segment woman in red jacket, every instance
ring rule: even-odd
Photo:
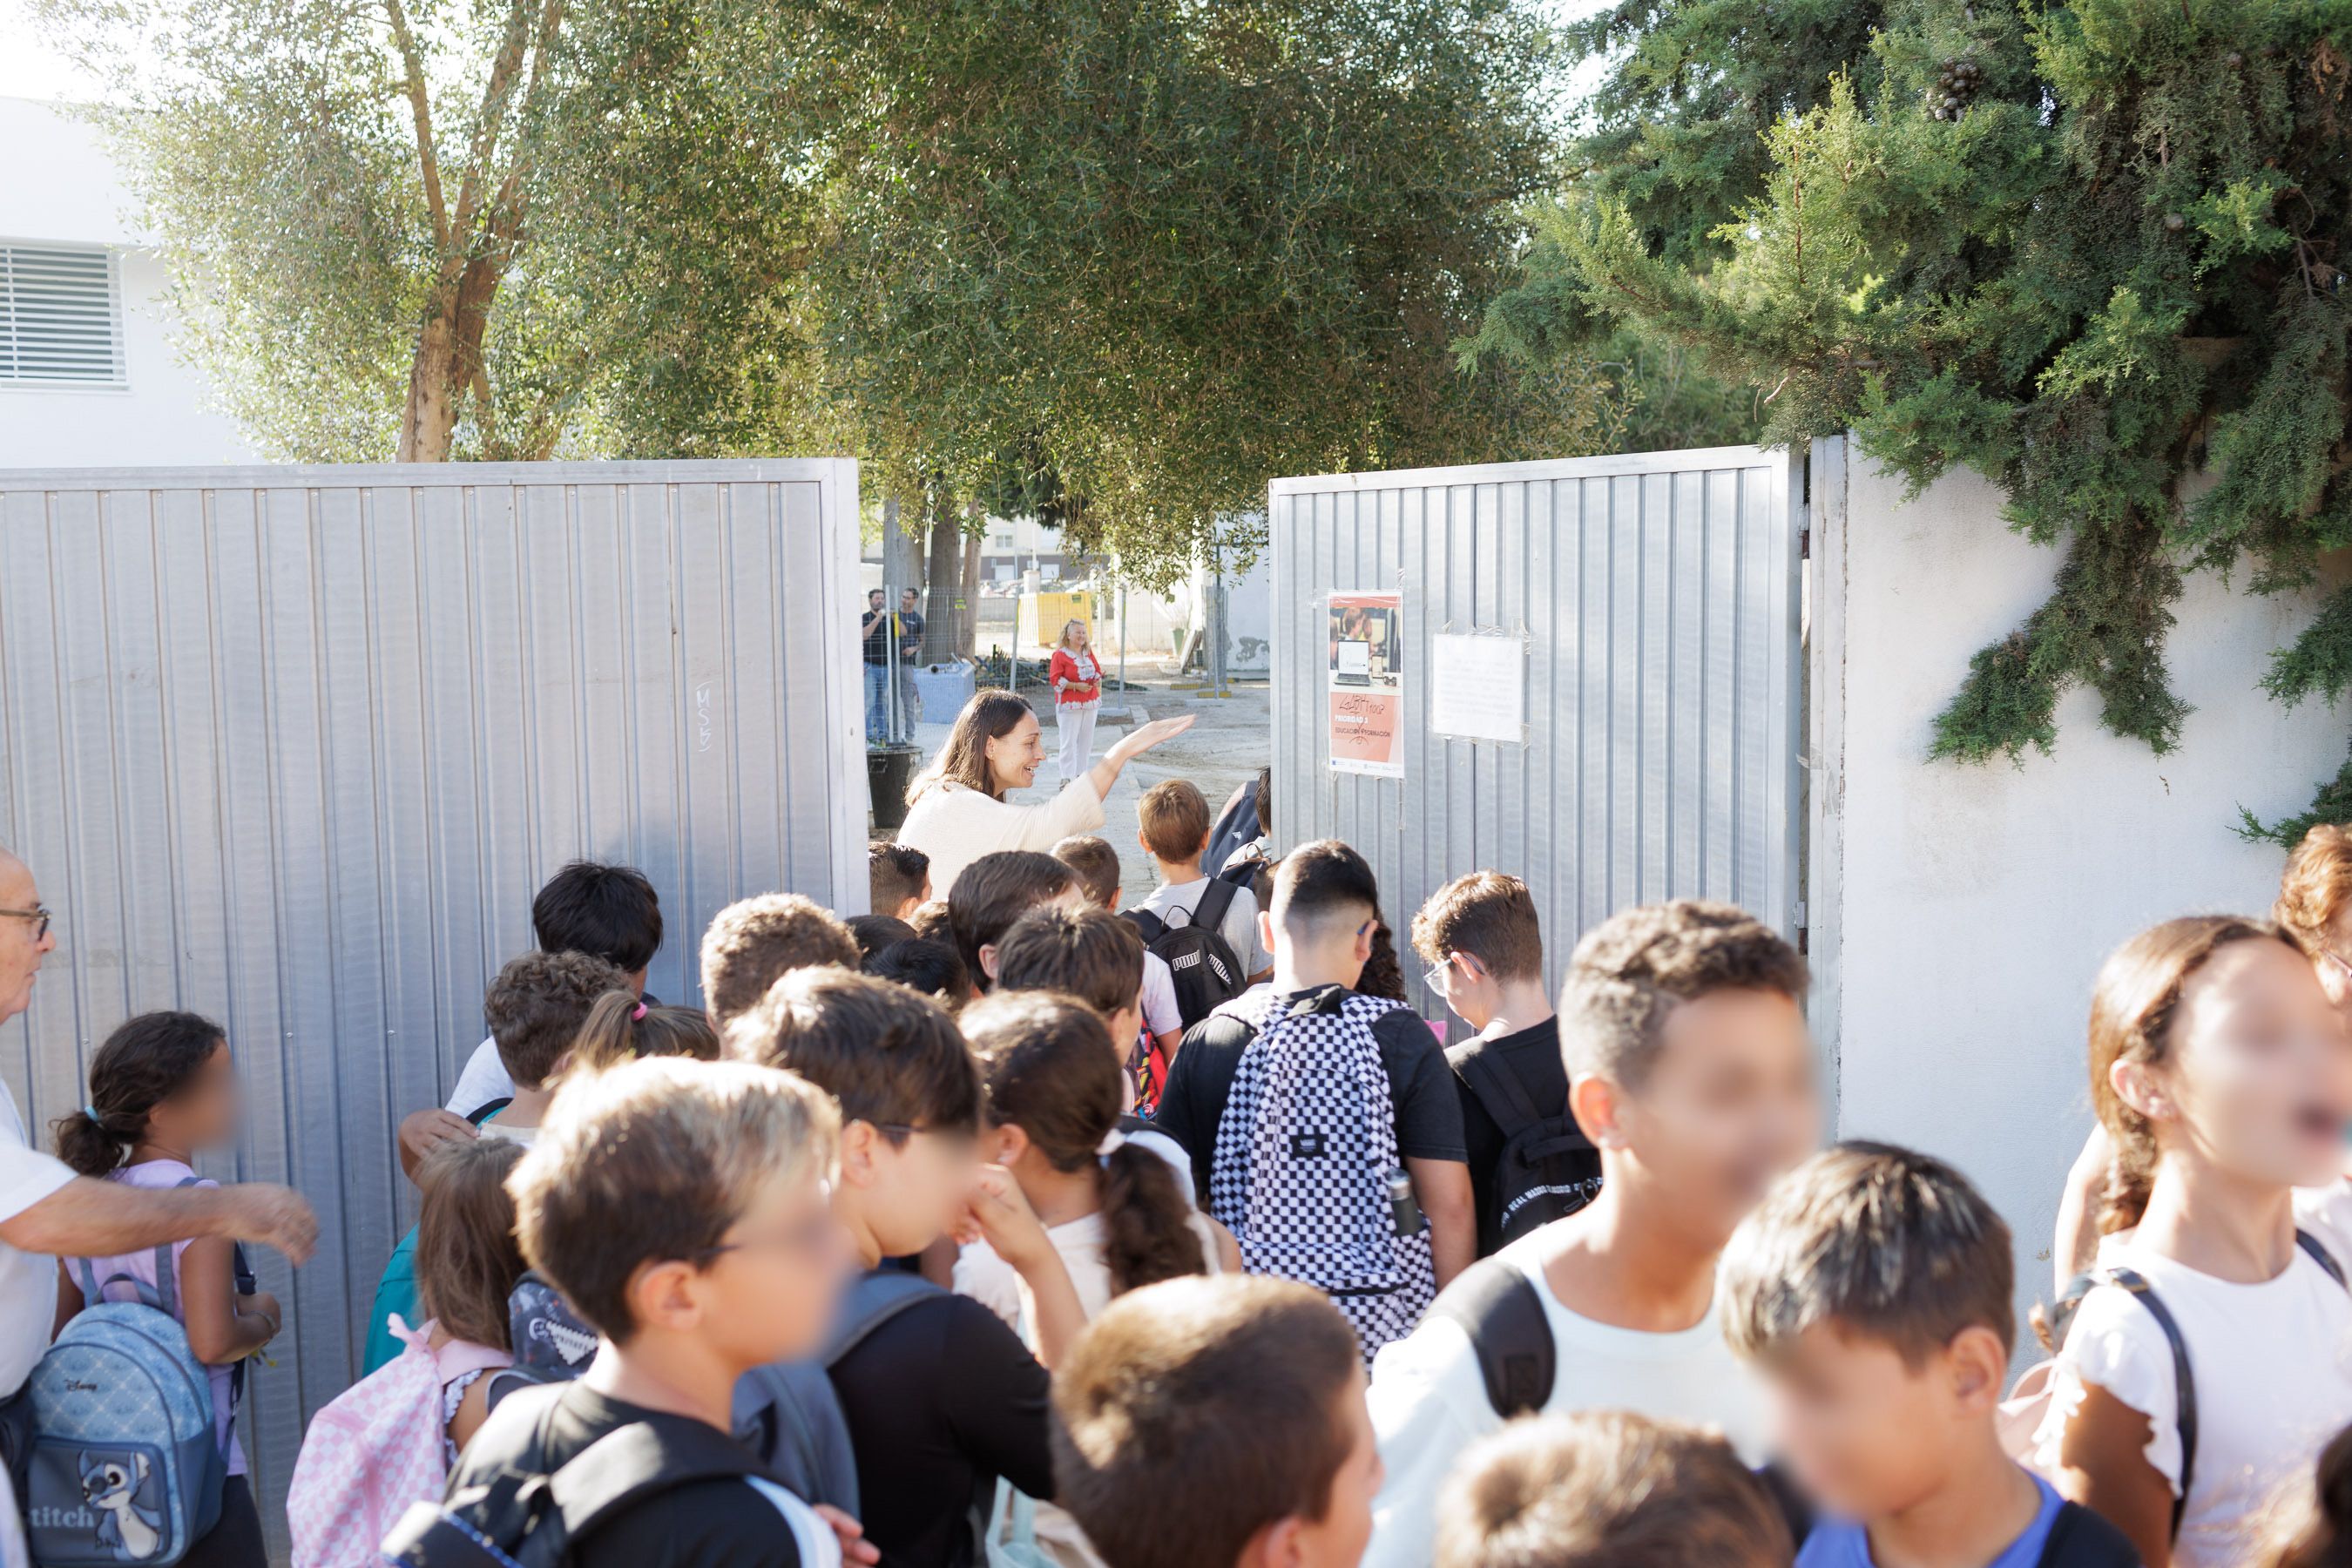
[[[1100,690],[1101,668],[1091,648],[1087,625],[1075,618],[1066,623],[1049,665],[1049,679],[1055,694],[1060,777],[1066,782],[1085,772],[1089,765]]]

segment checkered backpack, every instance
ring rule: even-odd
[[[1386,1179],[1399,1166],[1391,1090],[1372,1023],[1402,1004],[1347,993],[1333,1008],[1327,998],[1279,1011],[1270,991],[1238,999],[1259,1030],[1244,1049],[1218,1128],[1211,1183],[1209,1212],[1234,1234],[1248,1271],[1297,1279],[1325,1291],[1356,1329],[1365,1357],[1412,1331],[1436,1294],[1429,1233],[1400,1236]]]

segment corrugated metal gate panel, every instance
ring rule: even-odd
[[[1276,651],[1273,699],[1276,822],[1283,845],[1328,835],[1352,842],[1372,860],[1400,942],[1414,910],[1445,879],[1475,868],[1501,868],[1527,879],[1542,913],[1552,979],[1579,931],[1626,905],[1681,895],[1729,900],[1792,931],[1797,922],[1801,469],[1786,454],[1744,447],[1277,480],[1268,492]],[[1404,781],[1328,770],[1324,599],[1334,591],[1402,590],[1405,619]],[[1526,629],[1529,638],[1527,747],[1444,740],[1428,730],[1431,637],[1447,627]],[[1409,985],[1433,1017],[1443,1014],[1408,958]]]
[[[88,1055],[131,1013],[182,1005],[225,1022],[247,1086],[247,1147],[208,1174],[289,1182],[310,1196],[323,1221],[319,1257],[296,1277],[273,1254],[257,1257],[264,1286],[289,1303],[286,1331],[253,1380],[247,1439],[273,1539],[283,1551],[282,1491],[309,1414],[353,1378],[367,1310],[385,1256],[415,1211],[393,1144],[399,1116],[441,1100],[483,1032],[479,998],[496,966],[531,945],[528,901],[547,872],[580,855],[638,864],[661,891],[667,931],[648,984],[665,998],[696,1000],[698,934],[719,907],[753,890],[797,889],[847,913],[865,909],[865,785],[856,652],[856,464],[828,461],[0,473],[0,839],[29,861],[59,920],[58,942],[25,1023],[0,1028],[0,1064],[35,1133],[80,1102]]]

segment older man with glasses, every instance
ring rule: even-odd
[[[289,1188],[264,1184],[177,1190],[142,1190],[77,1174],[32,1145],[9,1085],[0,1079],[0,1451],[14,1494],[21,1498],[31,1416],[23,1386],[48,1343],[57,1299],[55,1256],[110,1257],[191,1237],[221,1236],[275,1247],[298,1264],[309,1258],[317,1238],[317,1221],[309,1203]],[[5,848],[0,848],[0,1031],[29,1008],[43,961],[57,946],[52,912],[44,905],[31,868]]]

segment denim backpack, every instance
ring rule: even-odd
[[[138,1563],[170,1568],[217,1523],[226,1468],[225,1448],[217,1441],[209,1371],[196,1359],[173,1310],[175,1281],[170,1246],[160,1247],[155,1289],[120,1275],[104,1282],[137,1285],[138,1301],[107,1302],[87,1258],[81,1262],[86,1308],[71,1320],[35,1368],[27,1385],[34,1414],[26,1510],[31,1556],[45,1568],[80,1568]]]

